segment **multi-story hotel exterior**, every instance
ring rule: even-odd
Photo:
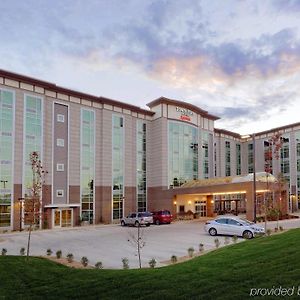
[[[250,200],[253,194],[248,173],[253,173],[254,163],[256,172],[264,172],[266,163],[266,151],[270,148],[269,139],[276,132],[281,132],[283,144],[278,159],[272,158],[272,174],[282,173],[289,183],[289,194],[287,198],[290,212],[299,209],[300,187],[300,123],[294,124],[264,132],[257,133],[251,137],[243,137],[238,134],[221,129],[215,129],[214,122],[219,118],[189,103],[161,97],[148,104],[149,110],[103,97],[98,97],[60,87],[54,84],[6,71],[0,69],[0,229],[19,229],[24,226],[22,200],[28,195],[32,180],[32,174],[29,154],[36,150],[39,154],[44,168],[47,172],[42,197],[43,225],[48,228],[78,225],[81,220],[91,224],[116,222],[130,211],[140,211],[162,209],[168,209],[175,213],[191,210],[201,216],[212,215],[215,210],[230,210],[245,209],[250,218],[253,214],[253,204]],[[262,192],[265,188],[263,181],[257,183]],[[212,187],[211,182],[218,177],[220,181]],[[231,178],[231,186],[226,185],[229,181],[223,178]],[[255,145],[256,160],[252,159]]]

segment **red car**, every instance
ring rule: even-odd
[[[172,222],[172,214],[167,210],[160,210],[162,211],[158,211],[152,212],[153,219],[153,223],[157,225],[164,224],[164,223],[169,224]]]

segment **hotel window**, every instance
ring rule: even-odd
[[[29,95],[25,95],[25,99],[24,108],[25,112],[24,117],[24,144],[23,173],[24,171],[23,180],[23,186],[24,198],[28,197],[31,193],[32,181],[32,168],[30,160],[30,153],[35,152],[39,153],[39,157],[42,161],[42,143],[43,145],[42,137],[42,133],[43,129],[42,124],[42,98],[34,96]],[[27,225],[26,219],[24,222]]]
[[[80,182],[80,189],[81,193],[80,197],[81,203],[81,217],[83,221],[88,221],[91,225],[94,221],[94,188],[95,166],[95,115],[94,111],[90,110],[82,109],[81,112],[81,159]]]
[[[1,154],[0,177],[0,227],[7,227],[11,226],[11,215],[13,199],[13,172],[12,168],[13,154],[13,146],[14,134],[13,130],[14,118],[14,96],[13,92],[5,90],[0,89],[0,144]]]
[[[168,153],[169,169],[169,187],[176,187],[180,186],[189,180],[198,179],[198,130],[196,127],[178,122],[169,121],[169,149]]]
[[[210,168],[209,165],[209,139],[211,135],[207,132],[203,131],[202,134],[202,164],[203,178],[208,179],[209,177]]]
[[[229,141],[225,141],[225,176],[230,176],[231,174],[231,158],[230,143]]]
[[[112,119],[113,124],[112,133],[112,155],[113,159],[112,164],[112,198],[113,210],[112,214],[113,216],[113,220],[117,220],[123,218],[124,194],[124,136],[123,117],[114,115]]]
[[[147,210],[147,195],[146,172],[146,124],[142,120],[138,120],[137,123],[137,209],[140,213]]]
[[[264,153],[265,169],[264,167],[265,172],[267,172],[273,174],[273,149],[272,145],[270,141],[264,141]]]
[[[248,173],[253,173],[253,166],[254,168],[253,163],[253,144],[251,143],[249,144],[248,145]]]
[[[64,115],[62,114],[57,114],[57,122],[62,122],[63,123],[65,119],[64,120]]]
[[[300,131],[298,131],[296,132],[295,133],[296,152],[297,168],[297,195],[298,205],[298,209],[300,209]]]
[[[64,147],[64,139],[57,139],[57,143],[56,143],[58,147]]]
[[[65,171],[64,170],[64,164],[60,163],[59,162],[56,166],[56,170],[59,172]]]
[[[236,144],[236,175],[241,175],[241,146],[240,144]]]
[[[281,172],[288,183],[289,185],[290,181],[290,164],[289,153],[290,149],[289,142],[289,138],[288,136],[285,136],[281,137],[282,142],[282,146],[280,151],[281,163]]]
[[[64,191],[65,190],[60,189],[56,190],[56,197],[64,197]]]

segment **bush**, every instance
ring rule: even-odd
[[[267,236],[270,236],[272,231],[270,230],[272,229],[267,229],[266,232]]]
[[[122,258],[123,269],[129,269],[129,262],[128,258],[124,257],[126,258]]]
[[[74,257],[72,253],[68,253],[67,256],[67,261],[70,263],[72,263],[74,259]]]
[[[84,255],[81,259],[81,263],[85,268],[87,266],[89,261],[87,257],[85,256]]]
[[[62,251],[60,250],[59,249],[56,253],[56,258],[59,259],[62,257]]]
[[[53,252],[52,251],[49,247],[46,252],[47,256],[51,256]]]
[[[219,248],[220,244],[220,242],[218,238],[216,238],[214,239],[215,247],[218,248]]]
[[[278,232],[278,228],[276,226],[274,229],[274,232]]]
[[[176,263],[177,261],[177,256],[176,255],[172,255],[171,257],[171,261],[172,263]]]
[[[236,243],[238,239],[238,238],[235,234],[232,238],[233,243]]]
[[[95,268],[99,269],[103,269],[103,265],[101,261],[100,261],[95,264]]]
[[[200,243],[199,246],[199,251],[200,253],[204,251],[204,244]]]
[[[284,230],[282,226],[279,226],[279,230],[282,231]]]
[[[23,246],[20,250],[20,256],[24,256],[25,254],[25,249]]]
[[[148,263],[150,268],[155,268],[157,262],[156,262],[155,258],[152,258]]]
[[[187,252],[188,250],[188,255],[189,257],[193,257],[194,251],[195,251],[193,247],[192,247],[188,248]]]
[[[6,248],[2,248],[2,250],[1,255],[4,256],[6,255],[7,251],[7,249]]]

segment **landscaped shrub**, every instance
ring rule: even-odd
[[[199,251],[201,254],[204,250],[204,245],[205,244],[201,243],[199,245]]]
[[[87,266],[89,261],[87,257],[85,256],[84,255],[81,259],[81,263],[85,268]]]
[[[60,250],[59,249],[56,253],[56,258],[59,259],[62,257],[62,251]]]
[[[279,226],[279,230],[282,231],[284,230],[282,226]]]
[[[278,232],[278,228],[276,226],[274,229],[274,232]]]
[[[172,255],[171,257],[171,261],[172,263],[176,263],[177,261],[177,256],[176,255]]]
[[[125,258],[122,258],[123,269],[129,269],[129,262],[128,258],[124,257]]]
[[[148,263],[150,268],[155,268],[157,262],[156,262],[155,258],[152,258]]]
[[[53,252],[52,251],[49,247],[46,252],[47,254],[47,256],[51,256]]]
[[[268,237],[269,236],[270,236],[272,231],[270,230],[272,229],[267,229],[266,233]]]
[[[6,255],[7,251],[7,249],[6,248],[2,248],[1,255],[4,256]]]
[[[235,234],[232,238],[233,243],[236,243],[238,239],[238,238]]]
[[[68,253],[67,256],[67,261],[70,263],[72,263],[74,259],[74,255],[72,253]]]
[[[218,238],[216,238],[214,239],[215,247],[218,248],[219,248],[220,244],[220,242]]]
[[[230,243],[230,240],[228,236],[227,235],[224,239],[224,244],[227,245]]]
[[[192,247],[188,248],[187,252],[188,250],[188,255],[189,257],[193,257],[194,251],[195,251],[193,247]]]
[[[20,250],[20,256],[24,256],[25,254],[25,249],[23,246]]]
[[[95,264],[95,268],[99,269],[103,269],[103,265],[101,261],[100,261]]]

